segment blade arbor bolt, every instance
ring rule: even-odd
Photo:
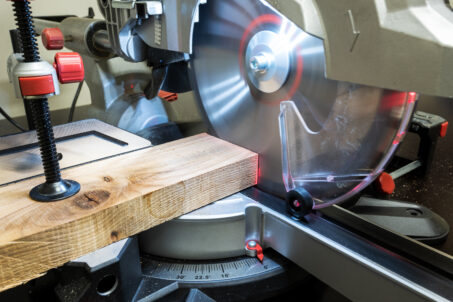
[[[257,55],[250,58],[250,67],[254,72],[259,73],[266,73],[269,69],[271,65],[272,61],[269,55],[262,53]]]

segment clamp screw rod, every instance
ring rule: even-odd
[[[60,169],[53,130],[50,118],[48,103],[47,99],[44,98],[40,99],[33,99],[31,102],[32,116],[36,129],[44,171],[47,183],[55,183],[61,181]]]
[[[20,35],[24,57],[25,62],[40,62],[40,57],[35,35],[35,31],[32,16],[29,0],[23,0],[21,1],[13,1],[13,7],[15,16],[16,24],[18,28]]]
[[[32,189],[30,193],[31,198],[38,201],[54,201],[63,199],[71,196],[75,194],[80,190],[80,186],[77,182],[61,179],[60,169],[53,130],[49,111],[48,100],[45,98],[39,98],[30,100],[33,119],[37,134],[39,144],[46,182]],[[40,62],[40,57],[36,40],[32,14],[30,6],[29,0],[23,0],[21,1],[13,1],[13,7],[20,36],[24,58],[24,62]]]

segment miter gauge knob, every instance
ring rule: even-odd
[[[69,83],[73,83],[82,82],[84,79],[84,68],[83,61],[81,57],[78,53],[74,52],[62,53],[57,53],[55,57],[54,68],[56,69],[59,81],[63,84]]]
[[[61,50],[64,46],[64,36],[62,32],[59,28],[45,28],[42,32],[42,40],[43,44],[47,50]]]

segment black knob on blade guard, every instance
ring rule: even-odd
[[[302,188],[297,188],[290,191],[286,194],[286,199],[289,212],[296,218],[299,219],[303,218],[306,215],[312,212],[314,203],[313,199],[309,192]]]

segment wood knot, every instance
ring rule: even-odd
[[[119,239],[119,233],[116,231],[112,231],[111,234],[111,240],[114,241],[118,241]]]
[[[109,176],[106,176],[103,178],[105,182],[109,182],[108,183],[113,181],[113,178]]]
[[[103,190],[96,190],[92,191],[86,192],[74,199],[74,204],[78,207],[84,209],[91,209],[96,207],[108,200],[110,196],[110,192]]]

